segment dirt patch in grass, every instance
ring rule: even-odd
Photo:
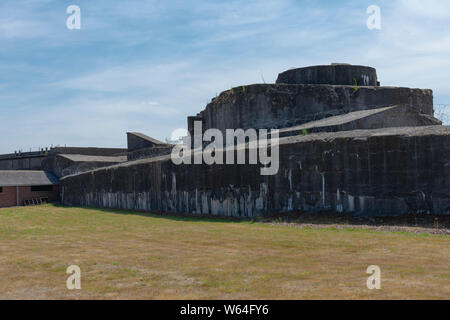
[[[292,213],[284,215],[276,215],[269,217],[264,217],[260,219],[261,222],[293,224],[307,225],[312,227],[316,226],[320,228],[327,226],[341,228],[359,228],[383,231],[423,233],[424,232],[434,234],[450,234],[450,215],[413,214],[409,214],[400,216],[384,216],[374,217],[354,215],[347,215],[328,213]]]
[[[353,230],[370,231],[397,232],[406,232],[418,234],[450,235],[450,229],[444,228],[436,228],[416,227],[406,226],[384,225],[378,225],[356,224],[355,225],[349,224],[329,224],[311,223],[279,222],[271,222],[268,224],[305,229],[311,228],[320,229],[324,229],[345,230],[349,231]]]

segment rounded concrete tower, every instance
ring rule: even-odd
[[[288,70],[279,74],[276,83],[283,84],[317,84],[340,85],[355,85],[355,81],[358,86],[379,86],[377,79],[376,69],[366,66],[357,66],[355,65],[334,63],[330,65],[313,66]]]

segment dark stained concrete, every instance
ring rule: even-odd
[[[172,150],[173,146],[167,145],[163,146],[158,146],[136,150],[131,152],[128,152],[127,159],[128,161],[132,161],[145,158],[157,157],[160,156],[170,154]]]
[[[95,156],[89,155],[67,154],[57,154],[44,160],[41,167],[45,170],[52,171],[56,176],[61,177],[72,174],[84,172],[97,168],[102,167],[108,166],[127,161],[127,156]]]
[[[136,132],[127,132],[127,138],[128,152],[131,152],[142,149],[149,148],[166,145],[166,144],[160,141],[150,137],[144,134]]]
[[[125,163],[81,174],[66,177],[62,179],[62,202],[67,205],[117,208],[160,212],[251,217],[268,214],[292,212],[296,211],[355,213],[363,215],[398,215],[412,213],[450,214],[450,126],[429,126],[424,127],[360,130],[331,133],[326,132],[280,139],[280,170],[275,176],[260,176],[259,165],[174,165],[168,156]]]
[[[373,86],[379,85],[378,82],[376,70],[372,67],[343,64],[333,64],[331,65],[313,66],[288,70],[280,74],[279,75],[275,83],[296,84],[320,84],[343,85]]]
[[[253,128],[257,129],[266,128],[284,128],[322,119],[327,117],[345,114],[350,112],[385,107],[402,104],[410,106],[414,111],[433,116],[433,95],[431,90],[416,89],[393,87],[360,87],[356,92],[352,86],[265,84],[248,85],[223,92],[204,108],[197,116],[188,118],[188,128],[193,129],[192,121],[201,119],[204,124],[204,129],[215,128],[220,130],[240,128],[244,129]]]
[[[319,132],[330,132],[347,131],[361,129],[374,129],[381,128],[404,127],[424,126],[437,125],[442,125],[441,121],[429,115],[418,113],[408,106],[404,105],[398,105],[389,107],[367,110],[351,112],[347,114],[331,117],[316,121],[306,123],[302,125],[280,129],[279,132],[279,137],[298,135]]]

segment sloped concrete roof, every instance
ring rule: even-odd
[[[117,162],[117,163],[126,161],[127,160],[127,156],[93,156],[89,155],[71,154],[60,154],[59,156],[63,157],[75,162],[111,162],[109,163]]]
[[[156,139],[150,137],[142,133],[136,132],[127,132],[127,134],[132,135],[138,137],[142,139],[150,142],[157,145],[164,145],[167,144],[163,142]]]
[[[15,186],[33,186],[50,185],[54,185],[59,184],[59,179],[54,175],[51,172],[45,171],[19,170],[0,170],[0,187]]]
[[[314,132],[331,132],[348,131],[362,129],[371,129],[401,127],[412,127],[436,125],[442,125],[441,121],[429,115],[419,113],[409,106],[405,105],[396,105],[387,107],[365,110],[350,112],[345,114],[329,117],[316,121],[309,122],[293,127],[283,128],[279,130],[280,137],[299,135],[305,130],[309,133]]]

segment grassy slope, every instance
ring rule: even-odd
[[[302,229],[257,223],[163,217],[118,211],[59,207],[50,205],[37,207],[0,209],[0,298],[115,298],[160,299],[164,298],[247,299],[314,299],[383,298],[392,299],[415,298],[450,298],[449,276],[450,256],[449,236],[423,235],[362,230]],[[80,265],[82,272],[82,291],[66,290],[66,268],[72,264]],[[366,289],[366,268],[371,264],[380,265],[382,272],[382,291]]]

